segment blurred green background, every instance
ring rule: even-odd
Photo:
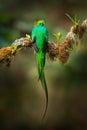
[[[15,56],[9,68],[5,67],[0,67],[0,130],[36,130],[40,126],[42,130],[87,130],[87,31],[86,31],[82,40],[81,41],[81,46],[78,50],[74,49],[72,53],[69,58],[68,62],[63,66],[58,61],[52,62],[47,60],[45,68],[45,71],[48,88],[49,94],[49,104],[47,113],[45,119],[41,124],[41,120],[45,107],[45,95],[40,83],[38,81],[38,77],[34,53],[33,49],[29,48],[23,50]],[[46,25],[49,33],[49,41],[57,41],[53,34],[59,32],[63,33],[63,40],[72,25],[71,21],[65,16],[65,13],[69,13],[72,17],[73,16],[77,15],[78,19],[80,19],[80,22],[87,18],[87,0],[82,1],[82,0],[40,0],[31,0],[33,1],[25,0],[14,0],[16,1],[8,0],[0,0],[0,48],[10,45],[14,40],[18,38],[23,37],[27,34],[30,34],[32,29],[34,20],[38,18],[42,18],[46,21]]]

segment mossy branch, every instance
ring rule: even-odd
[[[75,43],[76,47],[78,45],[81,38],[82,38],[87,27],[87,20],[84,20],[82,24],[80,25],[76,25],[72,26],[70,30],[66,36],[65,40],[62,42],[54,43],[48,42],[47,53],[47,57],[48,55],[49,59],[53,61],[59,59],[59,61],[63,64],[65,64],[67,61],[71,52],[72,49],[73,51],[73,46]],[[14,56],[22,49],[26,47],[32,47],[32,43],[30,38],[29,35],[26,35],[26,37],[15,40],[10,46],[3,48],[0,49],[0,65],[5,65],[9,66]]]
[[[56,44],[54,43],[50,43],[49,41],[48,48],[48,56],[52,61],[58,59],[59,59],[59,61],[63,64],[65,64],[67,61],[71,52],[72,49],[73,51],[73,45],[76,44],[74,45],[78,46],[81,39],[82,38],[87,27],[87,20],[84,20],[82,24],[80,25],[75,25],[70,28],[70,30],[66,36],[65,40],[64,41],[60,43],[60,42]]]
[[[14,56],[22,49],[26,47],[32,47],[31,39],[30,38],[26,36],[27,37],[23,37],[14,41],[10,46],[6,47],[0,49],[0,65],[3,66],[4,65],[9,66]]]

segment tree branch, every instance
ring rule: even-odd
[[[3,65],[9,66],[14,56],[22,49],[26,47],[32,47],[32,45],[30,37],[27,37],[26,35],[26,37],[15,40],[10,46],[6,47],[0,49],[0,63],[1,67]]]
[[[80,25],[75,25],[71,27],[70,32],[68,32],[68,34],[66,36],[65,40],[62,42],[54,43],[48,42],[47,55],[49,58],[49,59],[53,61],[59,59],[59,61],[63,64],[65,64],[67,61],[71,52],[72,49],[73,51],[73,45],[75,44],[77,47],[81,38],[82,38],[87,27],[87,20],[84,20],[82,24]],[[9,66],[14,56],[22,49],[26,47],[32,47],[32,43],[29,35],[26,35],[26,37],[15,40],[10,46],[6,47],[0,49],[0,65],[5,65]]]
[[[65,64],[67,61],[71,52],[72,49],[73,51],[73,45],[75,44],[77,47],[81,39],[82,38],[85,31],[87,27],[87,20],[84,20],[82,24],[80,25],[75,25],[72,27],[71,28],[69,33],[68,31],[68,35],[67,33],[65,40],[63,42],[55,44],[56,43],[49,43],[48,46],[48,57],[52,60],[60,59],[58,60],[63,64]]]

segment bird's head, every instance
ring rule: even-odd
[[[40,20],[36,20],[34,23],[34,26],[44,26],[45,25],[45,21],[41,19]]]

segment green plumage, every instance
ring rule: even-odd
[[[43,115],[43,119],[44,118],[47,110],[48,104],[48,93],[47,86],[45,78],[44,69],[45,63],[46,49],[46,45],[48,41],[48,33],[46,27],[44,25],[44,21],[42,20],[40,20],[36,22],[36,24],[32,30],[32,34],[31,34],[33,45],[34,43],[34,47],[36,51],[35,55],[36,57],[36,61],[38,70],[39,78],[41,82],[42,86],[45,91],[46,97],[46,107],[45,111]]]

